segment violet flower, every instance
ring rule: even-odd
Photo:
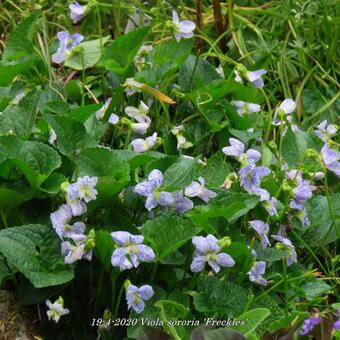
[[[238,115],[242,117],[247,114],[252,113],[258,112],[261,110],[261,106],[258,104],[246,102],[239,100],[234,101],[230,102],[236,107]]]
[[[245,146],[242,142],[235,138],[229,138],[229,140],[230,146],[225,147],[221,150],[225,155],[235,157],[239,162],[244,164],[245,165],[250,164],[254,164],[259,160],[261,159],[261,153],[254,149],[249,149],[245,152],[244,153],[245,147]]]
[[[268,282],[262,277],[265,272],[266,267],[266,263],[263,261],[257,261],[259,262],[254,262],[254,263],[249,272],[247,273],[251,282],[257,283],[264,286],[267,286]]]
[[[319,317],[312,316],[304,320],[302,328],[300,331],[300,335],[304,336],[311,332],[313,328],[321,322],[321,318]]]
[[[59,47],[56,53],[52,55],[52,61],[55,63],[60,64],[62,63],[66,60],[71,57],[73,48],[80,44],[80,42],[84,40],[84,36],[78,33],[76,33],[72,35],[67,31],[61,31],[57,33],[57,37],[59,41]]]
[[[226,253],[220,253],[221,248],[218,243],[218,240],[212,235],[210,234],[205,237],[200,236],[196,236],[192,238],[192,242],[196,249],[193,256],[193,260],[191,264],[191,272],[198,272],[203,270],[207,262],[216,274],[220,271],[220,267],[231,267],[235,265],[235,262],[231,256]]]
[[[85,14],[87,7],[86,5],[80,5],[76,0],[74,3],[69,5],[71,21],[72,19],[73,23],[76,23],[82,19],[85,15]]]
[[[173,193],[172,192],[173,200],[173,208],[179,213],[184,213],[192,209],[194,205],[193,206],[193,202],[189,199],[183,196],[183,195],[182,191],[177,191]]]
[[[187,197],[198,197],[204,201],[204,202],[208,203],[210,199],[215,197],[218,195],[213,191],[205,188],[205,181],[203,177],[199,177],[199,182],[193,181],[190,185],[185,188],[184,193]]]
[[[340,161],[339,163],[340,158],[340,154],[339,152],[335,150],[330,148],[328,144],[326,144],[322,147],[321,152],[321,156],[324,163],[324,164],[328,170],[332,171],[336,176],[340,177]]]
[[[56,323],[58,323],[61,317],[61,316],[66,315],[70,313],[69,309],[65,308],[64,307],[64,301],[62,297],[60,295],[59,297],[53,304],[50,300],[46,300],[46,306],[48,307],[48,311],[46,312],[49,320],[51,320],[51,319]]]
[[[141,235],[133,235],[128,232],[124,231],[112,232],[111,235],[112,239],[117,243],[119,247],[112,252],[111,263],[113,267],[118,266],[121,271],[129,269],[133,267],[137,268],[140,262],[149,262],[154,261],[155,255],[151,247],[142,244],[144,237]]]
[[[145,301],[149,300],[154,294],[154,292],[151,286],[149,285],[144,285],[138,288],[137,286],[130,284],[127,289],[126,295],[126,299],[128,307],[128,309],[134,309],[135,312],[140,313],[144,310],[145,306]]]
[[[336,125],[332,124],[328,124],[327,120],[325,120],[318,125],[317,124],[317,129],[315,132],[315,133],[320,139],[326,143],[334,136],[336,135],[338,128]]]
[[[175,33],[174,33],[176,41],[180,41],[182,37],[186,39],[194,37],[193,36],[193,32],[196,26],[194,22],[190,20],[184,20],[180,21],[177,12],[173,10],[172,13],[172,20]]]
[[[147,180],[140,183],[135,186],[134,191],[142,196],[147,197],[145,205],[145,208],[149,210],[149,211],[156,207],[158,204],[162,206],[170,206],[174,203],[174,199],[171,193],[159,190],[163,182],[163,175],[160,170],[154,169],[149,175]]]
[[[151,136],[150,136],[145,139],[140,138],[136,139],[135,139],[130,143],[132,146],[134,150],[134,152],[139,153],[145,152],[149,150],[155,146],[157,142],[157,134],[156,132]],[[136,123],[135,125],[139,124],[143,124],[144,127],[148,128],[148,124],[144,123]],[[143,130],[139,130],[137,131],[141,132],[145,131],[143,127]]]
[[[253,221],[249,221],[249,223],[252,229],[255,230],[259,237],[261,242],[262,248],[264,250],[266,249],[269,244],[270,247],[270,242],[268,238],[269,226],[268,224],[260,220],[255,220]]]
[[[295,262],[297,262],[297,256],[295,248],[291,241],[287,238],[284,237],[280,235],[271,235],[272,239],[273,238],[280,243],[281,247],[282,247],[288,250],[289,254],[286,258],[286,262],[288,266],[292,265]]]

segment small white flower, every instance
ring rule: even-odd
[[[137,92],[141,92],[140,88],[142,84],[134,80],[134,78],[127,78],[123,86],[125,87],[125,94],[126,92],[127,96],[130,96],[136,93]]]
[[[99,110],[98,109],[95,113],[97,119],[100,120],[104,117],[104,115],[110,104],[112,100],[112,98],[108,98],[105,102],[103,106]]]
[[[261,110],[261,106],[258,104],[246,102],[239,100],[235,101],[230,102],[237,108],[237,112],[239,116],[243,117],[244,115],[249,113],[258,112]]]
[[[137,122],[142,123],[146,123],[150,124],[151,123],[151,119],[147,115],[150,109],[143,101],[140,101],[140,104],[138,108],[137,108],[133,106],[127,106],[125,109],[125,113],[130,117],[136,120]]]
[[[181,149],[181,148],[183,149],[191,147],[193,144],[187,141],[183,134],[184,134],[184,126],[182,125],[178,125],[180,126],[175,126],[171,131],[174,136],[176,136],[177,140],[177,150]]]
[[[175,30],[175,39],[180,42],[181,38],[192,38],[193,36],[193,32],[196,26],[194,22],[190,20],[186,20],[180,21],[177,12],[173,10],[172,13],[172,19]]]
[[[131,144],[135,152],[139,153],[144,152],[149,150],[155,146],[157,142],[157,133],[154,133],[152,136],[148,137],[144,140],[145,139],[137,139],[133,140],[130,144]]]
[[[57,323],[59,322],[61,316],[65,315],[70,313],[69,309],[65,308],[64,307],[64,302],[62,297],[60,295],[59,297],[53,304],[50,300],[46,300],[46,304],[49,309],[47,312],[48,319],[51,320],[51,319]]]

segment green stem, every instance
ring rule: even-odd
[[[284,301],[284,309],[285,319],[285,323],[286,327],[288,325],[289,317],[289,313],[288,309],[289,303],[288,294],[288,290],[287,271],[287,267],[285,259],[282,260],[283,267],[284,285],[284,296],[285,294]]]
[[[7,221],[6,216],[2,210],[0,210],[0,213],[2,221],[6,229],[7,227],[8,229],[8,225]]]

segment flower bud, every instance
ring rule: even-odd
[[[226,236],[224,237],[218,241],[219,246],[222,248],[230,246],[232,242],[230,237]]]

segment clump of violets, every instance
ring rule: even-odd
[[[70,17],[73,23],[76,23],[80,21],[85,15],[87,10],[87,6],[85,5],[80,5],[77,1],[73,1],[75,2],[69,5],[70,13]]]
[[[229,138],[229,140],[230,146],[227,146],[222,149],[222,151],[225,155],[229,156],[234,157],[243,165],[254,164],[259,160],[261,159],[261,153],[254,149],[248,149],[245,153],[245,145],[239,140],[235,138]]]
[[[156,131],[153,135],[146,138],[145,139],[139,138],[132,140],[131,143],[130,143],[133,148],[134,152],[140,153],[145,152],[153,148],[157,143],[157,133]]]
[[[192,38],[193,36],[193,32],[196,26],[194,22],[190,20],[184,20],[180,21],[177,12],[173,10],[172,13],[172,26],[174,31],[174,35],[176,40],[179,41],[183,38],[185,39]]]
[[[184,135],[184,126],[182,125],[178,125],[180,126],[175,126],[175,127],[171,129],[171,133],[176,137],[177,141],[177,150],[189,148],[194,145],[192,143],[187,141]]]
[[[50,300],[46,300],[46,305],[48,308],[47,313],[46,311],[49,320],[51,320],[51,319],[56,323],[58,323],[61,317],[70,313],[69,309],[65,308],[64,307],[64,301],[62,297],[60,295],[59,297],[53,304]]]
[[[304,320],[302,328],[299,333],[300,333],[300,335],[304,336],[310,333],[316,325],[317,325],[321,322],[321,318],[318,316],[312,316]]]
[[[210,199],[215,197],[218,195],[213,191],[206,188],[205,187],[205,181],[203,177],[199,177],[199,182],[193,181],[190,185],[185,188],[184,192],[187,197],[197,197],[201,199],[205,202],[208,203]]]
[[[336,125],[332,124],[328,124],[327,120],[325,120],[316,126],[317,128],[316,132],[315,130],[315,135],[317,135],[320,139],[326,143],[328,143],[331,138],[335,136],[338,130],[338,128]]]
[[[78,45],[84,40],[84,36],[78,33],[76,33],[72,35],[67,31],[61,31],[57,33],[57,37],[59,41],[59,47],[56,52],[56,53],[52,55],[52,60],[54,63],[61,64],[72,56],[72,52],[74,48]]]
[[[65,193],[66,204],[61,205],[56,211],[50,214],[50,220],[55,231],[62,241],[61,246],[61,252],[65,259],[65,263],[70,264],[75,262],[83,258],[89,260],[92,258],[92,250],[95,246],[95,234],[93,229],[87,235],[85,234],[86,226],[83,222],[78,221],[72,224],[71,222],[72,218],[84,214],[87,210],[86,203],[96,199],[98,193],[96,189],[95,189],[98,179],[97,177],[84,176],[77,179],[75,183],[70,184],[67,182],[62,185],[62,189]]]
[[[235,262],[231,256],[226,253],[220,253],[221,247],[218,241],[215,236],[210,234],[205,237],[201,236],[196,236],[192,238],[192,242],[196,248],[193,256],[193,260],[190,267],[192,272],[198,272],[203,270],[206,263],[212,268],[215,273],[217,273],[220,271],[220,267],[231,267],[235,265]]]
[[[170,206],[174,203],[174,199],[172,194],[168,192],[160,190],[160,188],[163,182],[163,176],[162,172],[157,169],[153,169],[148,176],[147,180],[140,183],[135,186],[134,191],[139,194],[147,198],[145,204],[145,208],[149,210],[149,211],[153,209],[158,205],[165,206]]]
[[[286,258],[286,262],[288,266],[292,265],[293,263],[297,262],[297,256],[295,248],[291,241],[287,238],[280,235],[271,235],[271,237],[278,241],[278,244],[276,244],[276,247],[280,249],[280,248],[285,249],[287,250],[289,254]]]
[[[322,147],[321,152],[321,157],[325,167],[332,172],[338,177],[340,177],[340,161],[339,163],[340,157],[340,152],[331,148],[330,148],[328,144],[326,144]]]
[[[133,267],[137,268],[140,262],[150,262],[155,259],[155,255],[151,247],[143,244],[144,237],[141,235],[133,235],[128,232],[124,231],[112,232],[111,236],[113,240],[119,247],[113,251],[111,259],[111,264],[115,267],[119,267],[121,271],[133,268]]]
[[[126,300],[128,307],[128,309],[133,309],[136,313],[140,313],[144,310],[145,306],[145,301],[149,300],[154,294],[153,288],[149,285],[143,285],[139,287],[136,286],[128,282],[127,284],[126,293]]]
[[[247,273],[250,281],[264,286],[267,286],[268,282],[263,277],[266,267],[266,263],[263,261],[257,261],[259,262],[254,262],[249,272]]]
[[[258,104],[246,102],[239,100],[234,101],[230,102],[236,107],[238,115],[242,117],[245,115],[252,113],[258,112],[261,110],[261,106]]]
[[[256,231],[257,235],[258,235],[261,242],[262,248],[264,250],[266,249],[269,244],[270,247],[270,242],[268,238],[269,226],[268,224],[260,220],[256,220],[252,221],[249,221],[249,223],[252,229]]]

